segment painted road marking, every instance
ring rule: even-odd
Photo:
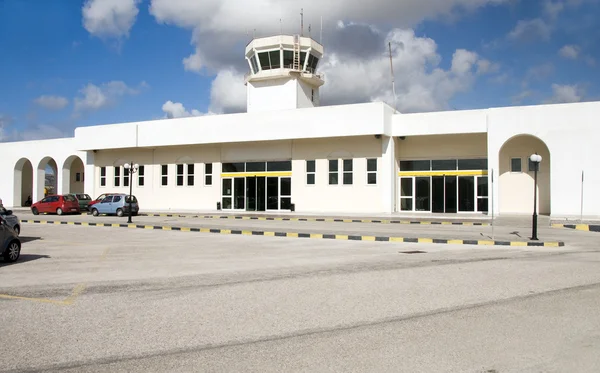
[[[365,235],[346,235],[318,233],[280,232],[223,229],[192,227],[162,226],[157,226],[128,224],[92,223],[89,226],[104,227],[114,227],[135,229],[158,230],[168,230],[186,232],[190,232],[255,236],[258,235],[262,236],[298,238],[328,239],[362,241],[391,242],[438,244],[468,245],[491,246],[539,247],[563,247],[565,244],[561,241],[552,241],[548,242],[534,241],[504,241],[441,239],[379,236]],[[45,224],[54,224],[54,221],[22,220],[22,223]]]

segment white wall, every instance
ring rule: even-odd
[[[464,111],[454,111],[408,114],[398,114],[393,116],[393,125],[392,136],[398,136],[431,135],[438,135],[468,133],[486,133],[487,130],[486,121],[487,110],[466,110]]]
[[[403,140],[398,140],[398,154],[400,159],[438,159],[479,158],[483,158],[487,157],[487,139],[486,134],[474,133],[476,134],[448,135],[408,136]]]
[[[0,180],[0,198],[2,198],[4,205],[8,207],[19,207],[23,201],[27,198],[27,195],[22,195],[24,190],[20,172],[15,172],[15,167],[21,159],[26,159],[31,162],[33,170],[33,176],[32,180],[33,188],[32,199],[35,202],[43,198],[44,178],[45,171],[43,167],[49,159],[55,160],[58,172],[56,176],[57,178],[58,193],[63,193],[63,175],[60,171],[69,157],[76,156],[80,157],[85,163],[87,153],[76,151],[75,142],[73,138],[64,138],[65,139],[29,141],[6,143],[2,143],[0,147],[0,156],[2,160],[0,163],[0,175],[4,175]],[[26,184],[30,180],[24,180]],[[15,181],[15,174],[18,176]]]
[[[319,88],[315,87],[311,87],[311,86],[302,81],[297,81],[297,107],[302,108],[309,108],[319,106]],[[313,90],[314,92],[314,103],[313,100]]]
[[[206,116],[91,127],[80,127],[75,130],[76,147],[81,150],[92,150],[140,147],[154,147],[178,145],[209,144],[243,142],[301,139],[371,135],[384,133],[385,116],[391,115],[387,105],[380,103],[361,104],[323,107],[265,112]]]
[[[287,78],[248,82],[247,89],[247,113],[277,110],[287,110],[297,108],[297,101],[296,80]]]
[[[585,217],[600,217],[600,196],[597,192],[600,188],[600,169],[597,164],[600,154],[600,148],[597,140],[600,136],[600,128],[597,117],[600,110],[600,102],[491,109],[489,109],[489,127],[488,140],[490,169],[494,167],[496,179],[500,168],[499,155],[501,147],[512,137],[523,134],[529,134],[537,137],[547,145],[550,154],[551,202],[552,215],[558,217],[576,217],[580,215],[581,202],[581,172],[585,170],[584,198],[583,213]],[[502,202],[498,199],[503,196],[495,188],[495,199],[496,211]],[[531,154],[538,149],[530,148]]]

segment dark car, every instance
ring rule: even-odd
[[[78,199],[80,211],[83,211],[88,210],[88,206],[91,201],[92,201],[90,196],[84,193],[71,193],[70,195],[74,196]]]
[[[14,262],[19,259],[21,248],[21,243],[16,232],[10,227],[4,219],[0,217],[0,253],[6,262]]]

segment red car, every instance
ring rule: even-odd
[[[94,204],[99,203],[107,196],[110,195],[115,194],[117,193],[106,193],[102,194],[95,199],[89,202],[88,207],[88,211],[91,211],[91,208]]]
[[[35,203],[31,205],[31,210],[34,215],[38,215],[40,213],[55,213],[59,215],[66,213],[80,213],[79,203],[76,197],[72,195],[51,195],[46,197],[40,201]]]

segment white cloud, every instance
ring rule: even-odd
[[[5,141],[7,141],[8,137],[7,133],[7,129],[12,119],[7,115],[0,113],[0,142]]]
[[[530,90],[525,90],[518,94],[511,97],[511,100],[513,104],[521,104],[524,100],[533,96],[534,92]]]
[[[453,19],[458,15],[484,6],[508,3],[513,0],[406,0],[399,2],[380,0],[361,2],[346,0],[307,0],[301,4],[304,11],[305,36],[312,23],[312,36],[318,40],[320,17],[323,16],[325,56],[319,67],[326,75],[326,83],[321,92],[321,103],[326,104],[350,103],[377,100],[391,102],[387,40],[394,41],[394,63],[397,70],[398,105],[405,111],[433,110],[447,107],[447,101],[459,92],[469,89],[478,75],[499,71],[499,66],[470,51],[457,50],[452,60],[453,67],[447,70],[438,67],[440,59],[435,41],[427,38],[418,38],[410,28],[427,19],[442,18]],[[209,0],[199,1],[177,0],[151,0],[149,11],[157,21],[192,30],[192,53],[182,57],[183,68],[187,71],[210,74],[216,76],[211,89],[211,102],[208,108],[214,112],[233,112],[244,110],[246,103],[243,75],[248,68],[243,55],[244,48],[254,33],[257,37],[280,33],[280,18],[285,34],[299,33],[299,6],[276,0],[259,0],[252,2],[237,0]]]
[[[553,94],[551,98],[545,101],[547,103],[570,103],[579,102],[583,100],[585,93],[581,87],[577,85],[566,85],[552,84],[552,88]]]
[[[581,51],[580,47],[576,45],[564,45],[559,51],[559,55],[565,58],[570,59],[576,59],[578,58]]]
[[[245,111],[247,106],[246,95],[246,88],[244,84],[244,75],[231,70],[224,70],[219,72],[212,84],[211,89],[211,100],[210,111],[216,113],[222,113],[241,112]]]
[[[533,42],[541,40],[546,41],[550,39],[551,33],[551,28],[545,21],[540,18],[536,18],[529,20],[520,20],[512,31],[508,34],[508,38],[511,40],[523,42]]]
[[[557,17],[563,10],[565,6],[564,2],[558,1],[552,1],[548,0],[544,2],[543,7],[543,11],[545,15],[553,19]]]
[[[68,105],[69,101],[67,98],[61,96],[43,95],[33,100],[36,104],[49,110],[60,110],[64,108]]]
[[[173,102],[169,100],[162,105],[162,110],[165,114],[165,118],[180,118],[184,117],[199,116],[203,114],[200,111],[193,109],[191,111],[187,111],[182,103],[177,102]]]
[[[83,24],[85,28],[90,34],[103,38],[116,38],[127,37],[134,23],[139,12],[138,5],[141,0],[86,0],[82,9]]]
[[[90,83],[84,87],[79,91],[79,96],[74,98],[74,108],[75,112],[92,111],[96,110],[115,104],[118,98],[127,95],[134,95],[139,93],[141,89],[148,87],[147,83],[143,82],[140,84],[140,88],[136,89],[130,87],[121,81],[111,81],[98,86]]]

